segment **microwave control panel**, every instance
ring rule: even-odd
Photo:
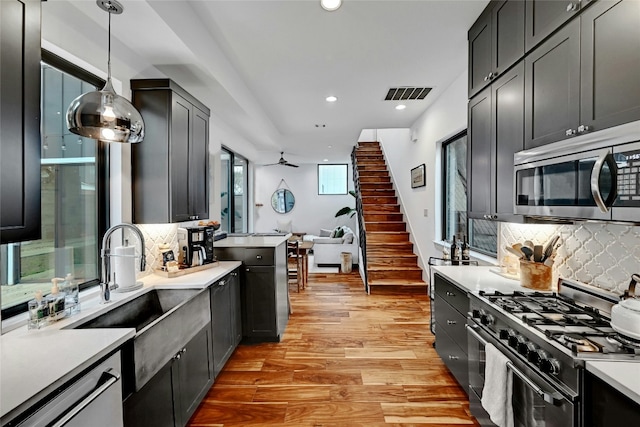
[[[640,148],[629,151],[622,151],[614,154],[615,159],[618,167],[617,176],[617,184],[618,196],[614,205],[617,207],[640,207]],[[632,145],[637,146],[637,144]]]

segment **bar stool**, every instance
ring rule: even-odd
[[[297,241],[289,241],[287,244],[287,253],[288,275],[288,283],[296,282],[297,288],[297,292],[300,292],[300,286],[303,280],[302,275],[302,264],[303,260],[300,251],[299,246],[300,242],[296,240]]]

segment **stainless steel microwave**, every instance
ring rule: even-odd
[[[526,161],[519,163],[516,153],[514,172],[514,212],[525,216],[613,221],[640,222],[640,142],[632,142],[623,144],[576,152],[579,147],[574,147],[574,152],[555,156],[542,152],[536,156],[526,156]]]

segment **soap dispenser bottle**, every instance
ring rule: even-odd
[[[62,291],[64,292],[65,298],[65,307],[69,314],[75,313],[80,311],[79,296],[79,287],[72,274],[70,273],[66,275]]]
[[[52,284],[51,293],[47,299],[49,307],[49,315],[52,320],[56,320],[65,317],[66,314],[65,309],[65,297],[64,293],[60,292],[58,283],[65,280],[62,278],[54,278],[51,280]]]
[[[43,300],[42,291],[38,289],[35,293],[34,299],[28,302],[29,321],[28,325],[28,329],[38,329],[46,324],[48,320],[49,314],[49,306],[47,301]]]

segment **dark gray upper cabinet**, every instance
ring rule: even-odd
[[[492,1],[468,32],[469,48],[469,96],[471,97],[520,59],[524,53],[524,2],[513,0]]]
[[[520,218],[513,214],[513,166],[514,154],[524,148],[524,64],[520,63],[493,82],[493,84],[471,100],[469,104],[469,134],[468,167],[470,179],[468,195],[469,217],[475,218],[517,222]]]
[[[574,17],[578,12],[588,4],[591,0],[526,0],[526,50],[529,51],[569,20]]]
[[[492,153],[491,130],[492,117],[491,110],[491,89],[487,88],[469,101],[468,109],[468,131],[469,141],[467,152],[468,164],[467,168],[468,184],[467,192],[468,196],[468,215],[472,218],[484,218],[491,213],[491,186],[492,164],[491,157]]]
[[[581,92],[580,125],[588,127],[588,131],[595,131],[640,119],[640,1],[627,0],[623,1],[598,1],[581,15]]]
[[[145,122],[145,138],[141,143],[133,145],[132,152],[134,200],[134,223],[169,223],[208,218],[209,196],[209,176],[208,147],[210,110],[170,79],[153,79],[151,80],[130,80],[133,93],[133,103],[141,113]]]
[[[573,21],[558,32],[528,55],[525,60],[525,148],[529,149],[563,139],[575,133],[579,123],[580,83],[580,28],[579,21]]]
[[[40,0],[2,0],[0,5],[0,85],[2,92],[0,111],[0,168],[2,172],[0,183],[0,244],[39,239],[41,232],[41,215],[40,168],[41,151],[40,128],[40,102],[41,92],[40,69],[41,50],[40,43]]]
[[[600,0],[584,10],[579,19],[572,21],[528,55],[525,60],[526,87],[525,91],[526,107],[525,148],[529,149],[584,133],[601,130],[640,119],[640,33],[640,2],[633,0]]]

